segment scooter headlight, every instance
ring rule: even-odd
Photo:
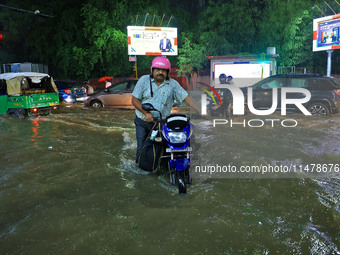
[[[168,134],[170,143],[177,144],[181,143],[185,143],[187,139],[187,137],[186,132],[169,132]]]

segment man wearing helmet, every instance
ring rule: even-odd
[[[142,145],[153,125],[152,121],[154,117],[159,117],[157,112],[147,112],[142,109],[142,103],[151,103],[154,107],[162,113],[162,117],[166,117],[170,115],[172,106],[173,106],[175,100],[179,102],[185,101],[188,105],[198,112],[200,112],[200,108],[197,104],[180,85],[178,82],[168,77],[171,69],[171,62],[165,57],[160,56],[155,58],[152,62],[151,69],[151,75],[143,75],[138,81],[132,94],[132,103],[136,109],[136,118],[134,122],[136,126],[137,149],[136,158],[138,158]]]
[[[232,82],[233,77],[229,75],[228,77],[227,75],[223,73],[221,74],[220,74],[219,78],[220,84],[225,84],[234,85],[233,80]]]
[[[232,116],[231,115],[232,105],[232,94],[231,94],[229,89],[225,86],[216,89],[223,100],[223,106],[220,105],[211,107],[212,111],[211,113],[215,116],[228,117]],[[232,76],[228,76],[224,73],[219,74],[219,80],[220,84],[218,85],[234,85],[233,78]]]

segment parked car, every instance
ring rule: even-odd
[[[59,94],[59,98],[60,102],[72,103],[79,102],[84,102],[87,98],[86,89],[80,84],[74,81],[63,81],[57,80],[55,82],[57,86]]]
[[[308,111],[309,111],[314,115],[320,115],[325,116],[334,113],[340,112],[340,85],[334,78],[321,76],[322,75],[292,74],[285,75],[275,75],[262,80],[251,86],[253,89],[253,104],[256,109],[269,109],[272,105],[272,88],[278,88],[278,110],[281,106],[281,92],[280,88],[287,87],[295,87],[308,89],[311,93],[311,99],[306,103],[304,105]],[[289,93],[289,98],[304,98],[305,95],[301,93]],[[294,111],[298,109],[293,105],[287,105],[287,110]],[[243,89],[244,93],[247,90]]]
[[[49,114],[54,109],[58,108],[59,104],[58,93],[56,86],[52,78],[48,74],[32,72],[21,72],[19,73],[6,73],[0,74],[0,114],[5,114],[17,116],[23,118],[27,116]]]
[[[126,108],[133,108],[133,105],[131,104],[132,94],[134,88],[137,82],[137,78],[132,80],[129,80],[121,82],[117,84],[112,85],[102,91],[95,93],[88,97],[88,98],[85,102],[85,106],[98,107],[103,107]]]

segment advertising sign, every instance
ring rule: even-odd
[[[213,64],[213,83],[214,87],[218,88],[219,87],[223,87],[228,84],[237,86],[238,87],[245,87],[253,84],[259,81],[263,78],[269,77],[271,74],[271,62],[264,62],[260,63],[258,62],[254,62],[234,63],[236,62],[229,63],[225,63],[217,63]],[[228,77],[232,77],[227,80],[227,84],[221,84],[219,78],[221,75],[225,75]]]
[[[128,55],[165,55],[176,56],[178,53],[177,32],[177,28],[169,27],[156,27],[134,26],[127,26],[128,40]]]
[[[339,26],[340,28],[340,14],[336,14],[338,15],[329,16],[316,19],[313,20],[313,51],[319,51],[326,50],[339,49],[340,47]]]
[[[137,61],[137,57],[135,56],[129,56],[129,61],[132,62],[136,62]]]

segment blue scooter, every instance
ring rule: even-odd
[[[142,104],[142,109],[149,112],[154,111],[159,112],[161,118],[154,120],[161,123],[161,129],[152,131],[151,139],[154,139],[155,142],[162,142],[165,146],[165,150],[158,163],[158,168],[160,168],[161,162],[165,160],[167,161],[168,172],[170,176],[170,182],[175,185],[177,182],[179,190],[179,193],[186,193],[186,184],[191,184],[192,181],[190,171],[190,155],[192,151],[192,147],[190,147],[190,139],[193,133],[194,126],[190,123],[190,119],[186,115],[180,114],[173,114],[164,119],[162,117],[161,113],[149,103]]]

